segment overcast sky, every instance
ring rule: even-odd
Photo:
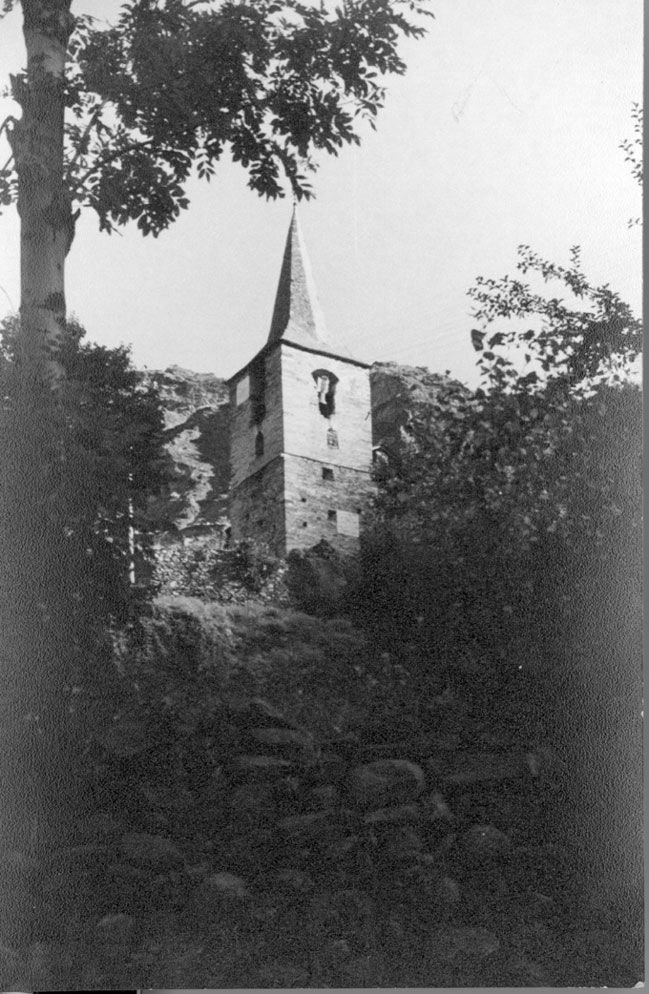
[[[630,107],[642,97],[642,0],[430,0],[435,16],[425,40],[406,44],[407,76],[392,80],[376,134],[368,131],[361,146],[324,161],[315,181],[317,200],[300,208],[302,226],[327,324],[361,360],[394,360],[452,374],[473,385],[477,380],[470,341],[471,305],[465,293],[478,275],[499,277],[514,271],[517,245],[524,243],[559,263],[568,264],[570,246],[581,244],[584,270],[595,281],[608,283],[640,311],[641,231],[627,228],[627,218],[640,214],[640,196],[618,144],[632,133]],[[105,345],[131,344],[135,364],[160,369],[173,364],[226,376],[242,366],[266,341],[291,209],[290,199],[268,204],[247,189],[244,170],[224,160],[211,184],[191,183],[191,208],[159,239],[143,238],[133,226],[111,236],[100,234],[93,213],[81,217],[68,263],[68,305],[86,327],[90,339]],[[18,225],[14,210],[0,216],[0,314],[19,305]],[[0,72],[19,70],[23,57],[19,11],[0,21]],[[74,8],[110,18],[120,0],[79,0]]]

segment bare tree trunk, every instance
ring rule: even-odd
[[[74,227],[70,196],[64,181],[64,103],[66,53],[73,24],[70,0],[22,0],[24,34],[27,58],[27,73],[12,79],[14,94],[22,109],[22,118],[15,125],[11,139],[18,177],[18,210],[21,221],[21,314],[20,353],[22,373],[29,384],[48,382],[54,387],[61,380],[62,371],[56,355],[65,331],[65,259],[72,240]]]

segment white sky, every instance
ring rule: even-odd
[[[631,103],[642,99],[642,0],[430,0],[435,17],[424,40],[405,45],[408,73],[389,83],[388,100],[375,133],[368,131],[361,146],[324,161],[314,181],[318,200],[301,206],[301,220],[326,323],[364,361],[393,360],[451,373],[472,385],[477,381],[469,336],[471,303],[465,294],[477,276],[513,275],[518,243],[528,244],[557,263],[568,264],[570,245],[581,244],[584,270],[594,281],[610,283],[639,312],[641,303],[641,230],[627,228],[627,218],[640,214],[640,194],[618,145],[632,134]],[[191,207],[172,228],[157,239],[143,238],[133,226],[111,236],[100,234],[93,213],[81,217],[68,263],[67,304],[87,328],[89,339],[107,345],[130,343],[136,365],[159,369],[173,364],[226,376],[242,366],[266,341],[291,209],[290,199],[269,204],[247,189],[245,171],[225,160],[210,184],[195,182],[190,187]],[[0,216],[0,315],[19,304],[18,223],[13,209]],[[18,10],[0,22],[1,75],[20,68],[23,58]],[[79,0],[75,9],[110,17],[120,0]]]

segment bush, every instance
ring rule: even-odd
[[[321,617],[331,617],[348,614],[351,610],[353,593],[358,580],[358,563],[354,558],[341,556],[327,541],[323,540],[311,549],[303,551],[294,549],[287,555],[288,569],[286,580],[289,593],[295,606],[308,613]]]

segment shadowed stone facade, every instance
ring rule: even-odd
[[[310,548],[324,538],[343,553],[357,550],[364,511],[374,486],[371,480],[372,428],[369,366],[352,358],[345,346],[330,339],[324,326],[295,212],[289,231],[268,342],[252,361],[229,380],[231,417],[231,477],[230,510],[232,537],[235,542],[247,538],[265,542],[281,555],[292,549]]]

